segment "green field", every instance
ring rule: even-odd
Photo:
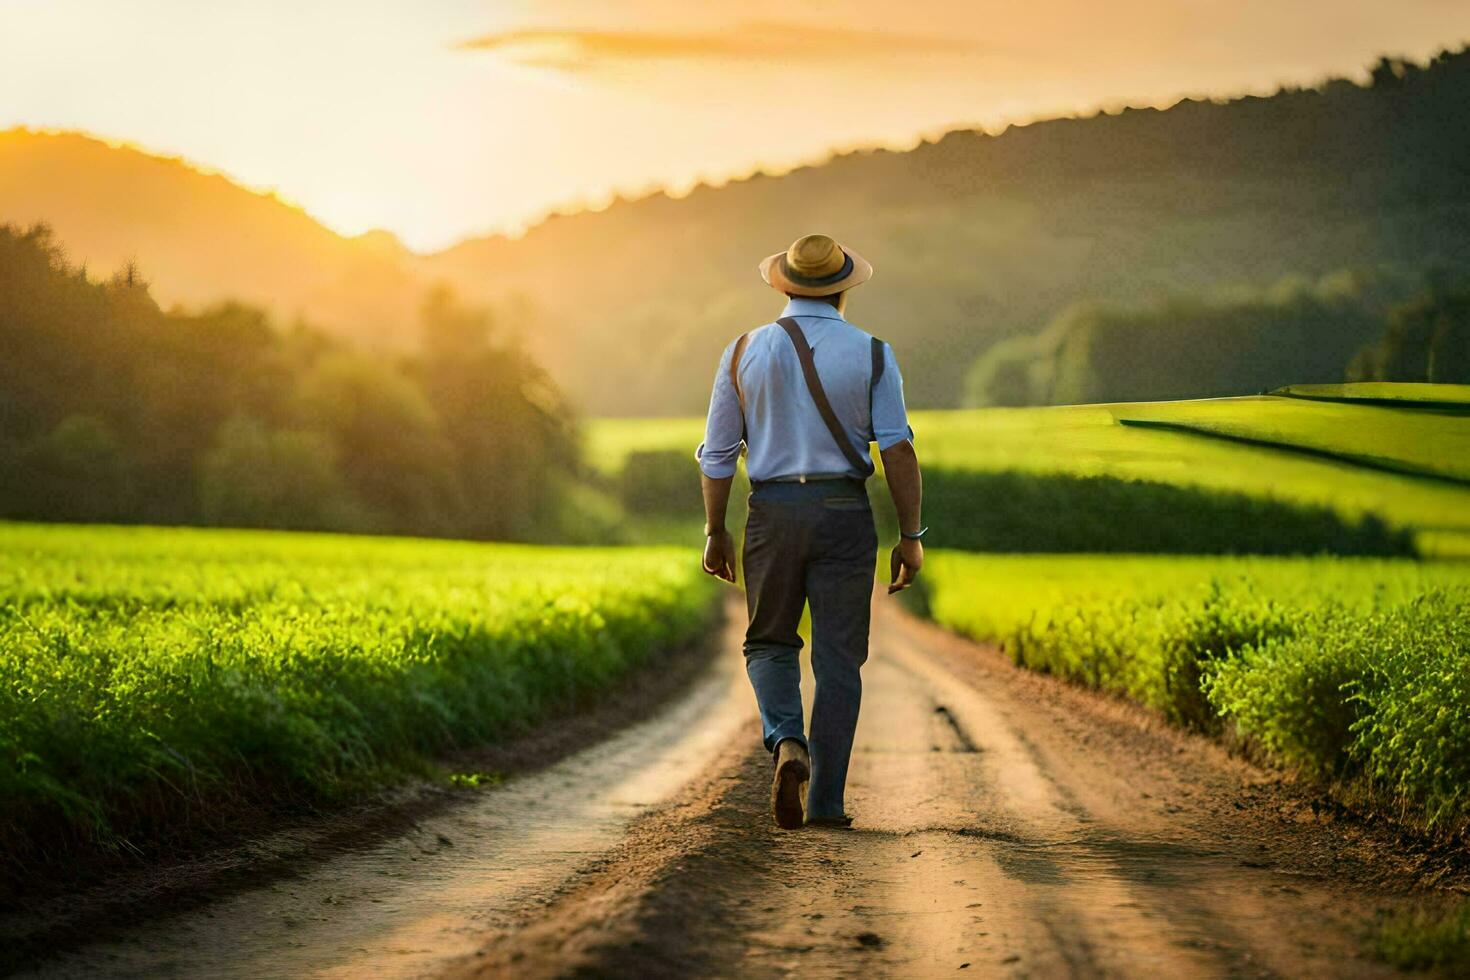
[[[1181,433],[1217,437],[1386,471],[1441,479],[1470,489],[1470,415],[1363,404],[1258,396],[1149,405],[1115,407],[1115,416],[1125,424],[1157,424],[1175,427]]]
[[[1432,554],[1470,554],[1470,487],[1301,454],[1296,447],[1370,456],[1401,468],[1421,468],[1452,476],[1469,473],[1470,417],[1280,397],[1255,397],[1242,399],[912,413],[917,446],[929,480],[940,481],[945,473],[1005,472],[1109,477],[1197,488],[1327,508],[1351,521],[1369,514],[1416,533],[1421,549]],[[605,472],[615,472],[629,452],[662,450],[692,455],[703,426],[698,419],[596,420],[589,425],[588,443],[591,456]],[[1199,433],[1141,428],[1120,423],[1125,417],[1191,424],[1228,424],[1283,442],[1281,447],[1241,444]]]
[[[1470,629],[1470,564],[1330,558],[1212,558],[983,555],[933,551],[921,577],[929,613],[938,623],[977,639],[998,642],[1018,664],[1122,694],[1157,709],[1173,722],[1213,732],[1227,722],[1283,765],[1355,785],[1365,796],[1437,828],[1460,828],[1470,815]]]
[[[693,467],[695,449],[703,439],[705,419],[696,417],[675,417],[671,418],[587,419],[585,441],[586,459],[596,470],[611,475],[620,471],[626,458],[635,452],[679,452],[687,455]]]
[[[441,749],[492,741],[587,702],[633,666],[702,634],[713,612],[717,589],[688,550],[555,548],[287,533],[0,524],[0,756],[0,848],[18,866],[39,858],[41,848],[149,839],[234,801],[338,797],[421,768]]]
[[[1450,407],[1470,407],[1470,385],[1457,384],[1391,382],[1356,382],[1339,384],[1312,384],[1288,385],[1275,390],[1272,394],[1304,399],[1353,402],[1381,402],[1396,405]]]

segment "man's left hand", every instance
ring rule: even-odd
[[[911,587],[923,564],[923,546],[918,539],[901,538],[890,554],[891,582],[886,591],[891,595]]]
[[[735,548],[732,535],[727,529],[710,534],[707,538],[703,554],[703,571],[732,584],[736,583],[736,569]]]

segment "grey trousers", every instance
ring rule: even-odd
[[[813,762],[807,804],[809,817],[838,817],[844,814],[844,789],[862,693],[860,669],[867,657],[877,541],[871,510],[860,480],[825,480],[805,483],[761,483],[752,491],[743,552],[749,625],[744,646],[747,670],[759,704],[765,747],[774,753],[782,740],[793,737],[807,745]],[[809,602],[812,622],[812,667],[815,685],[809,738],[804,728],[798,656],[804,642],[797,633],[803,610]]]

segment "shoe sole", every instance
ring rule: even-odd
[[[809,767],[797,759],[790,759],[778,768],[773,782],[772,795],[772,812],[777,825],[784,829],[800,829],[805,823],[804,791],[809,779]]]

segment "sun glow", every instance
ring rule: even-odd
[[[1248,0],[1208,30],[1167,0],[1121,0],[1104,8],[1078,0],[1047,0],[1022,7],[916,0],[897,17],[886,4],[855,3],[843,21],[794,19],[789,6],[765,0],[691,7],[668,0],[636,0],[605,11],[567,0],[504,4],[491,11],[467,0],[434,5],[264,2],[247,6],[187,5],[155,0],[126,5],[57,0],[0,5],[0,127],[75,130],[171,156],[292,203],[346,234],[387,227],[417,249],[441,248],[466,235],[521,226],[554,209],[668,188],[675,192],[756,172],[782,172],[850,146],[905,148],[954,126],[987,126],[1122,103],[1166,104],[1187,93],[1225,95],[1356,71],[1386,50],[1420,58],[1470,35],[1470,6],[1411,0],[1388,7],[1368,0],[1290,4]],[[1332,33],[1318,30],[1323,16],[1339,25]]]

